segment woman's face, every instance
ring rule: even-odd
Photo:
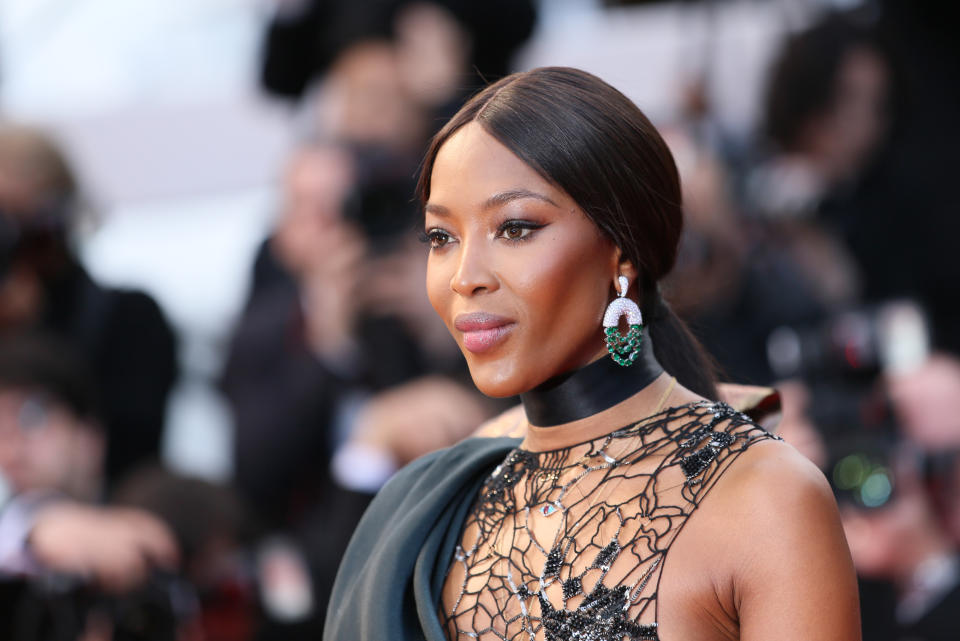
[[[426,285],[430,301],[463,351],[476,386],[488,396],[502,397],[520,394],[559,374],[580,367],[606,354],[600,326],[617,274],[632,275],[619,261],[620,253],[564,191],[547,181],[473,121],[456,132],[439,150],[432,169],[430,197],[425,209],[425,229],[430,245]]]

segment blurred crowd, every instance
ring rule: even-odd
[[[459,351],[428,303],[423,287],[426,251],[417,238],[419,210],[413,199],[415,174],[427,140],[476,88],[505,74],[537,22],[537,3],[525,0],[278,0],[263,29],[261,90],[298,106],[309,121],[281,176],[275,224],[252,263],[249,293],[233,332],[218,384],[233,413],[234,475],[228,484],[188,477],[166,468],[160,454],[168,398],[178,374],[177,339],[161,308],[145,292],[107,288],[87,274],[74,241],[86,195],[63,151],[48,132],[0,119],[0,481],[0,638],[28,641],[134,639],[256,641],[318,639],[340,555],[371,497],[398,468],[426,452],[452,444],[514,403],[483,398],[473,388]],[[682,112],[659,125],[674,153],[685,189],[686,228],[678,264],[664,294],[715,356],[721,379],[778,388],[783,402],[778,431],[820,467],[834,487],[862,587],[864,640],[954,640],[960,631],[960,269],[954,255],[960,198],[950,172],[958,149],[956,48],[945,12],[935,3],[882,0],[845,12],[831,11],[784,39],[768,74],[761,121],[749,141],[731,137],[713,117],[707,76],[685,78]]]

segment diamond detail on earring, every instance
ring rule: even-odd
[[[642,325],[642,314],[638,306],[631,300],[624,297],[619,297],[611,302],[607,308],[604,315],[603,322],[603,327],[617,327],[620,317],[626,315],[628,325]]]

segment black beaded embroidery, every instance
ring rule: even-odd
[[[665,556],[684,523],[729,464],[752,443],[774,437],[726,404],[702,402],[669,409],[644,421],[583,444],[549,452],[512,451],[487,479],[470,511],[446,581],[440,615],[450,640],[464,637],[486,641],[657,641],[658,584]]]
[[[486,483],[477,509],[492,514],[502,511],[504,501],[508,491],[530,471],[536,469],[536,458],[532,453],[517,449],[513,451],[502,464],[494,470]]]

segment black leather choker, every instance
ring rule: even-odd
[[[577,370],[560,375],[527,392],[520,395],[529,424],[539,427],[549,427],[582,419],[607,409],[632,396],[651,383],[664,371],[654,356],[648,330],[645,328],[640,356],[630,367],[622,367],[606,356]]]

